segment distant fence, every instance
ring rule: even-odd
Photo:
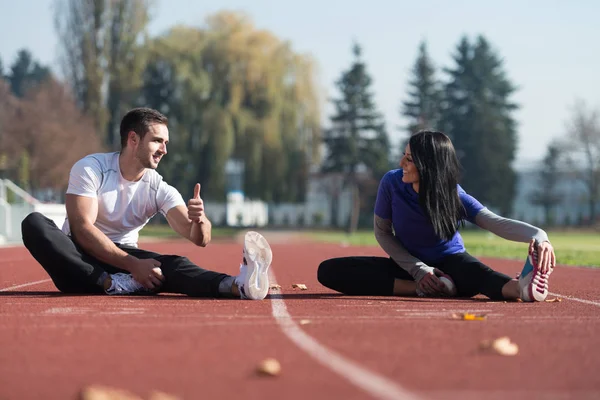
[[[298,204],[289,203],[269,204],[262,201],[244,198],[243,194],[236,192],[229,193],[226,203],[205,202],[206,214],[215,226],[248,227],[263,227],[267,226],[287,228],[316,227],[329,227],[334,217],[339,221],[346,221],[350,208],[350,196],[341,196],[333,216],[328,200],[319,190],[308,196],[306,203]],[[43,203],[38,200],[9,180],[0,179],[0,243],[21,242],[21,222],[31,212],[37,211],[54,221],[57,226],[61,228],[66,217],[66,210],[64,204],[55,204]]]

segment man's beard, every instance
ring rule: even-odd
[[[138,159],[144,168],[152,169],[156,169],[158,164],[159,163],[153,164],[154,158],[154,154],[150,155],[149,157],[144,153],[138,152]]]

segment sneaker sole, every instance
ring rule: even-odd
[[[245,234],[244,245],[244,251],[247,258],[247,267],[248,269],[244,286],[246,297],[255,300],[262,300],[267,296],[269,289],[268,269],[272,261],[272,252],[270,246],[265,238],[257,232],[251,231]]]
[[[537,256],[536,258],[531,252],[528,256],[530,264],[533,266],[532,277],[527,288],[527,292],[529,296],[529,300],[533,302],[535,301],[540,302],[544,301],[548,294],[548,290],[546,289],[542,291],[537,290],[538,284],[538,279],[543,279],[538,268]],[[548,273],[546,277],[546,287],[548,284],[550,273]],[[537,252],[537,241],[532,251]]]
[[[528,286],[527,291],[528,289],[529,298],[533,301],[541,302],[545,300],[548,294],[548,290],[547,289],[540,292],[537,288],[536,281],[535,283],[536,278],[542,279],[541,274],[538,275],[539,271],[535,269],[532,273],[532,277],[531,281]],[[546,282],[548,283],[550,273],[546,278]]]

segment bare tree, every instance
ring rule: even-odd
[[[73,90],[79,106],[94,119],[97,132],[105,136],[105,141],[109,148],[116,147],[115,121],[120,120],[122,109],[131,105],[134,95],[142,83],[142,72],[145,62],[143,55],[143,43],[146,37],[146,26],[149,19],[150,0],[55,0],[55,25],[59,38],[61,49],[61,62],[64,73]]]
[[[92,120],[80,111],[67,87],[53,78],[45,83],[28,92],[23,100],[19,102],[13,119],[7,125],[7,136],[11,139],[6,141],[5,146],[9,153],[10,165],[19,170],[17,174],[21,184],[29,188],[50,188],[60,190],[65,189],[68,182],[69,171],[76,160],[88,154],[101,150],[100,141],[93,128]]]
[[[588,109],[586,103],[582,100],[577,100],[572,109],[571,117],[567,124],[567,132],[568,138],[564,147],[570,152],[573,168],[573,173],[575,177],[583,182],[588,191],[589,223],[595,224],[597,212],[596,208],[600,199],[600,123],[599,119],[600,115],[598,109]]]

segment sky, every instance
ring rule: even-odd
[[[406,99],[407,85],[420,41],[426,40],[431,57],[438,68],[452,66],[452,55],[463,34],[473,39],[478,34],[484,35],[503,59],[507,76],[519,89],[511,98],[522,107],[513,115],[518,122],[519,141],[516,166],[532,166],[545,155],[547,145],[553,140],[564,137],[570,110],[576,99],[583,99],[588,106],[600,109],[600,26],[597,22],[600,11],[600,2],[593,0],[529,0],[482,1],[472,0],[435,1],[373,0],[307,0],[299,1],[277,0],[155,0],[149,31],[152,36],[160,35],[176,24],[203,26],[206,16],[224,10],[240,11],[248,15],[259,29],[269,30],[283,40],[289,40],[294,51],[312,55],[318,67],[318,86],[323,99],[323,121],[334,112],[328,100],[338,96],[334,83],[352,62],[351,46],[355,40],[363,47],[363,58],[373,79],[373,92],[376,105],[383,114],[393,143],[398,144],[407,134],[400,129],[407,121],[399,113],[401,102]],[[13,62],[19,49],[28,48],[36,59],[58,71],[57,58],[58,43],[53,24],[53,0],[0,0],[0,57],[6,67]],[[446,75],[439,71],[439,77],[444,79]]]

